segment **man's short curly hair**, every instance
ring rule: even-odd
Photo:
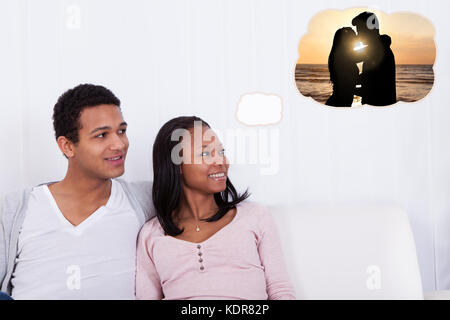
[[[120,108],[120,100],[108,89],[102,86],[90,84],[81,84],[68,90],[59,97],[57,102],[54,107],[53,118],[53,123],[56,139],[61,136],[65,136],[70,141],[76,144],[79,142],[79,129],[82,127],[79,121],[81,113],[85,108],[92,107],[104,104],[110,104],[115,105]]]

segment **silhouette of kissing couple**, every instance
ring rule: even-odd
[[[352,25],[357,27],[357,35],[351,27],[345,27],[337,30],[334,36],[332,48],[329,55],[328,64],[330,79],[333,85],[333,93],[327,101],[326,105],[338,107],[351,107],[355,95],[361,97],[361,103],[377,106],[384,106],[396,103],[395,57],[390,47],[392,39],[387,35],[379,35],[379,23],[375,14],[370,12],[364,12],[352,19]],[[361,75],[357,65],[359,61],[363,63]]]

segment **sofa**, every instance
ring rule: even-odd
[[[450,291],[423,292],[422,283],[414,239],[406,213],[400,208],[392,206],[273,206],[269,208],[277,226],[280,236],[288,272],[296,290],[298,299],[441,299],[450,299]]]

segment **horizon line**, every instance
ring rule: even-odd
[[[396,65],[434,65],[434,63],[397,63],[394,65],[398,66]],[[303,65],[301,64],[310,65],[327,65],[328,63],[326,62],[324,63],[296,63],[296,65]]]

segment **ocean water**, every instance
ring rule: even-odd
[[[397,101],[413,102],[422,99],[428,94],[432,87],[434,82],[434,75],[432,65],[396,65],[396,75]],[[297,64],[295,71],[295,79],[297,87],[304,96],[309,96],[321,103],[325,103],[332,93],[332,85],[329,80],[329,73],[327,64]]]

